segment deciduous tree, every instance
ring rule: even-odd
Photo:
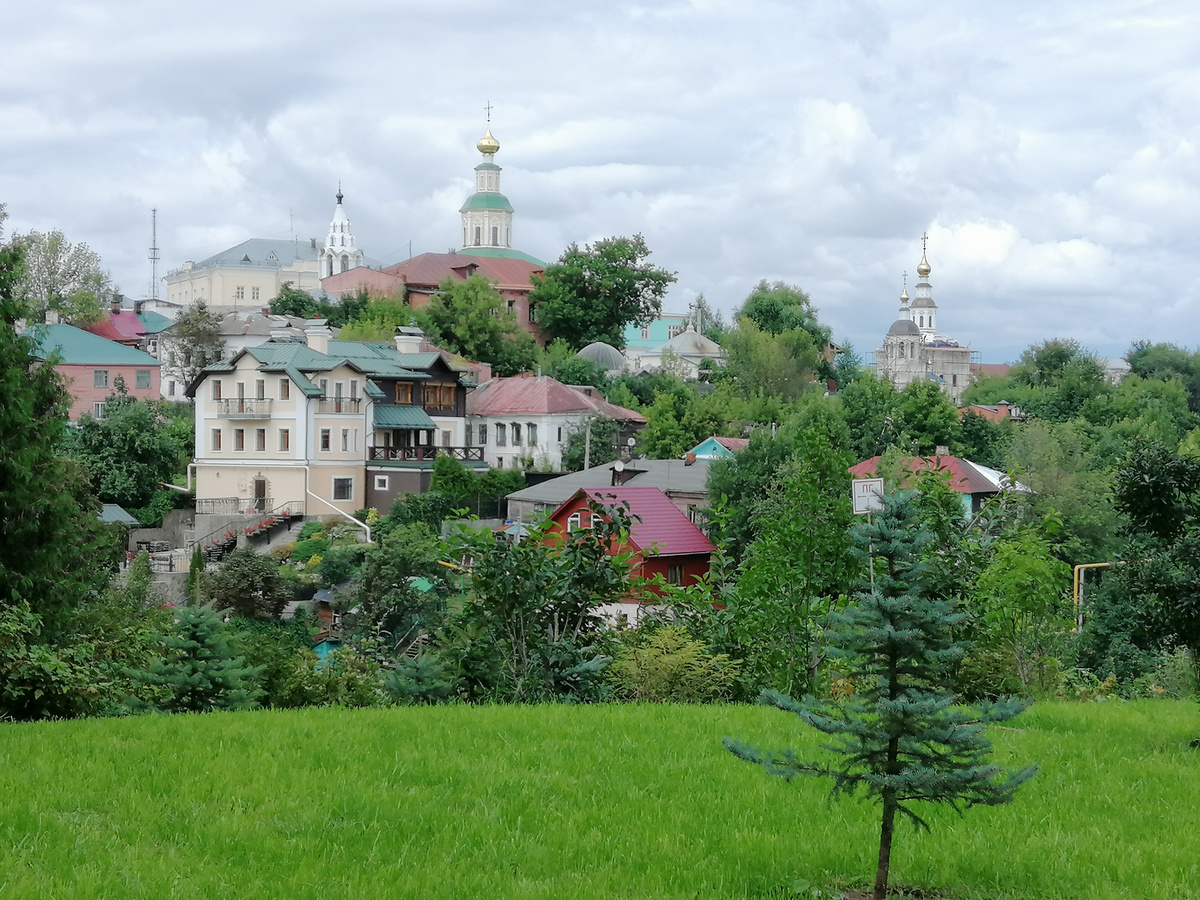
[[[476,274],[461,282],[445,279],[431,299],[429,305],[416,312],[416,318],[435,343],[474,361],[484,362],[492,366],[495,374],[504,377],[527,371],[532,367],[536,351],[536,340],[518,325],[515,314],[507,310],[504,299],[493,283],[483,276]]]
[[[528,301],[538,310],[538,320],[544,334],[551,338],[560,337],[577,350],[594,341],[602,341],[619,348],[624,347],[624,328],[628,323],[646,324],[660,314],[666,289],[677,280],[675,274],[647,262],[650,252],[641,234],[631,237],[616,237],[600,240],[581,249],[575,244],[570,245],[557,262],[546,267],[543,274],[533,276],[534,288]]]
[[[100,319],[113,291],[108,273],[103,269],[100,257],[84,243],[72,244],[59,229],[45,233],[34,231],[13,237],[12,242],[20,245],[24,252],[25,266],[16,289],[16,295],[37,321],[44,321],[47,310],[57,311],[63,321],[80,326],[92,324]]]

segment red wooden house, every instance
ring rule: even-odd
[[[615,553],[633,553],[633,575],[648,580],[659,574],[668,584],[689,585],[709,571],[710,557],[716,547],[659,488],[623,486],[580,489],[551,515],[549,532],[552,536],[591,526],[591,512],[587,500],[606,506],[625,506],[633,521],[627,541],[611,551]],[[622,614],[633,621],[644,604],[629,602],[615,605],[620,609],[605,609],[604,614],[612,618]]]

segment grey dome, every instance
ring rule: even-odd
[[[893,323],[888,332],[888,335],[913,335],[915,336],[920,334],[920,330],[916,324],[910,319],[898,319]]]
[[[577,355],[592,362],[605,371],[619,370],[624,367],[624,358],[620,351],[611,345],[604,342],[593,342],[580,350]]]

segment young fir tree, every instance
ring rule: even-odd
[[[164,640],[167,652],[164,659],[155,660],[148,671],[132,673],[140,682],[163,689],[159,699],[148,704],[136,700],[130,705],[143,708],[147,706],[166,712],[200,712],[254,708],[262,692],[256,684],[260,669],[246,666],[242,658],[236,655],[226,636],[224,624],[212,610],[193,606],[180,608],[178,621]]]
[[[762,765],[768,772],[790,778],[798,774],[832,777],[834,797],[863,788],[883,806],[874,897],[879,900],[886,896],[895,819],[897,811],[928,831],[928,825],[912,808],[917,801],[947,804],[960,813],[968,806],[1005,804],[1036,771],[1034,765],[1006,775],[987,760],[992,749],[985,730],[988,723],[1012,719],[1027,707],[1029,701],[1005,700],[967,709],[958,706],[949,678],[950,664],[962,656],[965,648],[952,637],[952,629],[961,619],[949,601],[936,599],[930,590],[921,551],[933,536],[920,524],[911,493],[888,497],[873,522],[852,529],[859,553],[876,558],[874,588],[858,595],[857,604],[830,616],[831,655],[841,659],[859,688],[851,698],[839,702],[809,696],[798,702],[778,692],[764,692],[760,700],[797,715],[804,721],[837,740],[828,747],[843,757],[840,765],[800,761],[792,750],[770,753],[728,738],[724,745],[741,758]]]

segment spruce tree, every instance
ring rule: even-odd
[[[929,829],[912,805],[919,801],[947,804],[960,813],[969,806],[1009,803],[1018,788],[1037,771],[1034,765],[1006,775],[988,761],[992,747],[986,735],[986,724],[1013,719],[1030,701],[1003,700],[968,709],[958,706],[950,680],[951,664],[962,656],[965,648],[951,633],[962,618],[949,601],[936,598],[930,587],[921,551],[933,537],[920,523],[911,492],[888,498],[873,522],[853,528],[856,547],[864,557],[875,557],[874,586],[858,594],[856,604],[830,616],[831,655],[841,660],[857,689],[850,698],[839,701],[808,696],[799,702],[779,692],[764,692],[761,701],[796,714],[800,719],[835,739],[828,747],[843,757],[839,764],[800,761],[792,750],[763,751],[727,737],[725,746],[741,758],[761,765],[770,773],[790,778],[798,774],[833,777],[832,797],[862,789],[882,804],[878,862],[873,897],[880,900],[886,896],[896,813],[901,813],[919,827]]]
[[[260,669],[247,666],[235,653],[225,633],[224,624],[213,610],[192,606],[180,608],[179,619],[164,640],[166,656],[152,664],[149,671],[131,673],[141,682],[161,689],[160,698],[147,704],[131,701],[133,707],[149,706],[164,712],[200,712],[254,708],[262,692],[256,685]]]

